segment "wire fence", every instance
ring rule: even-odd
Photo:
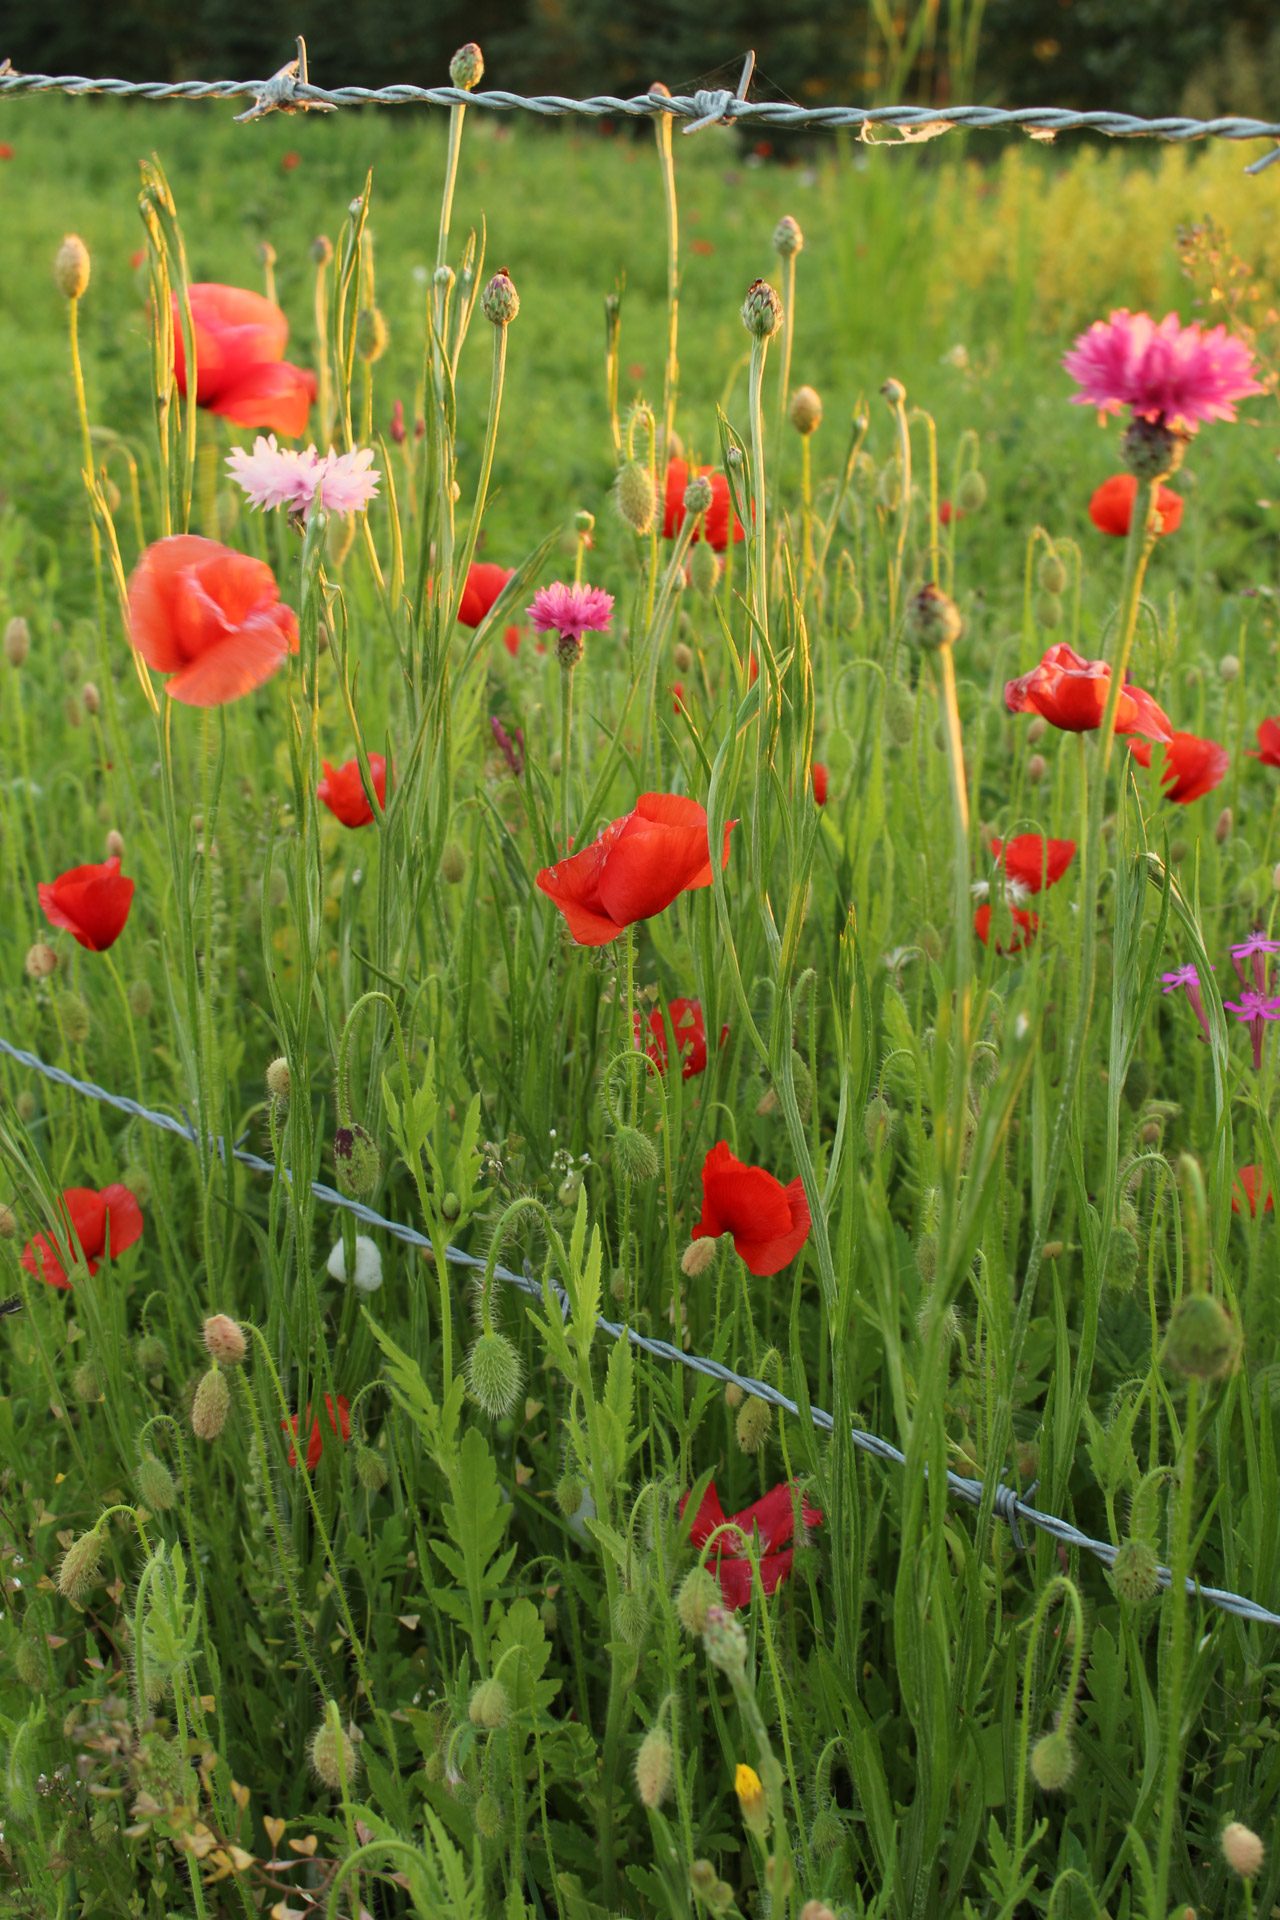
[[[804,1418],[799,1404],[768,1383],[743,1375],[708,1357],[687,1352],[672,1343],[643,1335],[633,1328],[598,1315],[595,1328],[612,1340],[626,1338],[632,1348],[653,1358],[738,1389],[795,1418]],[[187,1122],[83,1080],[0,1037],[0,1053],[52,1082],[198,1146],[200,1137]],[[1025,1549],[1021,1524],[1047,1534],[1065,1547],[1087,1552],[1110,1568],[1118,1548],[1085,1534],[1064,1518],[1044,1512],[1003,1484],[994,1490],[993,1508],[1009,1527],[1015,1546]],[[362,1223],[430,1254],[433,1243],[416,1229],[390,1219],[322,1182],[311,1182],[311,1191],[320,1201],[347,1211]],[[1187,1594],[1246,1621],[1280,1628],[1280,1616],[1245,1596],[1187,1579]],[[855,1447],[887,1465],[905,1466],[905,1455],[888,1440],[857,1426],[850,1426],[849,1439]],[[986,1491],[984,1483],[947,1470],[948,1493],[970,1506],[980,1507]],[[496,1265],[495,1277],[509,1286],[542,1301],[544,1286],[527,1266],[522,1274]],[[254,1170],[291,1181],[290,1171],[236,1144],[230,1150],[232,1159]],[[450,1264],[481,1271],[487,1263],[476,1255],[448,1245],[444,1251]],[[815,1429],[833,1433],[835,1422],[829,1413],[811,1406],[808,1413]],[[1165,1590],[1173,1583],[1170,1569],[1160,1566],[1156,1575],[1158,1587]],[[568,1312],[567,1295],[553,1282],[562,1315]],[[225,1161],[227,1151],[221,1137],[211,1142]]]

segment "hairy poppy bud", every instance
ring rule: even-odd
[[[908,746],[913,738],[916,707],[915,695],[905,681],[892,677],[888,682],[885,693],[883,714],[885,728],[892,743],[899,747]]]
[[[91,681],[86,681],[81,690],[81,698],[85,711],[91,716],[95,716],[100,712],[101,698],[98,687]]]
[[[810,1849],[818,1859],[825,1859],[834,1854],[843,1842],[844,1826],[838,1815],[828,1807],[818,1813],[811,1827],[809,1837]],[[802,1920],[808,1914],[811,1920],[817,1920],[817,1912],[825,1915],[830,1912],[817,1901],[807,1903],[802,1910]]]
[[[462,848],[455,843],[448,843],[441,855],[440,872],[447,884],[456,885],[463,879],[466,869],[466,857]]]
[[[1232,1822],[1224,1829],[1221,1839],[1223,1856],[1231,1870],[1241,1878],[1252,1879],[1260,1872],[1265,1854],[1265,1849],[1260,1837],[1242,1823]]]
[[[619,470],[614,484],[614,498],[620,517],[639,535],[647,535],[652,529],[656,513],[656,493],[653,479],[648,466],[639,460],[633,459],[625,462]]]
[[[798,223],[791,215],[785,215],[779,221],[773,234],[773,244],[776,251],[785,259],[793,256],[804,248],[804,236]]]
[[[29,1124],[34,1117],[37,1109],[37,1105],[34,1094],[28,1089],[24,1089],[17,1095],[16,1108],[19,1119],[25,1124]]]
[[[1053,596],[1061,595],[1067,583],[1066,569],[1056,553],[1046,552],[1040,558],[1037,569],[1037,583],[1044,593]]]
[[[955,504],[960,514],[971,515],[980,511],[986,503],[988,488],[984,477],[978,469],[970,468],[961,475],[956,489]]]
[[[80,996],[69,990],[58,994],[55,999],[55,1010],[62,1024],[68,1041],[74,1044],[82,1044],[89,1038],[91,1023],[88,1006]]]
[[[648,1623],[648,1608],[640,1595],[627,1587],[619,1592],[612,1611],[612,1627],[616,1639],[626,1645],[635,1648],[643,1643]]]
[[[90,277],[90,257],[86,245],[77,235],[67,234],[54,258],[54,278],[59,292],[67,299],[79,299],[86,291]]]
[[[1140,1250],[1135,1236],[1125,1227],[1114,1228],[1109,1238],[1106,1260],[1106,1285],[1117,1291],[1127,1291],[1133,1286],[1139,1265]]]
[[[681,1258],[681,1268],[686,1277],[693,1279],[698,1278],[709,1270],[716,1260],[719,1241],[711,1237],[704,1237],[690,1243]]]
[[[1218,666],[1219,675],[1225,682],[1232,682],[1238,678],[1240,670],[1240,661],[1238,656],[1232,653],[1227,653],[1221,657]]]
[[[197,1438],[211,1442],[219,1436],[225,1424],[230,1406],[230,1390],[225,1376],[215,1363],[198,1383],[192,1404],[191,1415],[192,1429]]]
[[[357,1480],[365,1492],[372,1495],[381,1492],[386,1486],[388,1479],[388,1470],[383,1456],[371,1448],[361,1445],[354,1451],[354,1469]]]
[[[335,1172],[339,1189],[349,1197],[362,1197],[372,1193],[378,1185],[382,1169],[380,1152],[375,1141],[363,1126],[355,1123],[349,1126],[339,1125],[335,1132],[333,1150]]]
[[[1220,1378],[1233,1370],[1239,1357],[1240,1345],[1239,1330],[1220,1301],[1210,1294],[1191,1294],[1183,1297],[1173,1311],[1166,1333],[1163,1353],[1168,1366],[1187,1376],[1203,1379]]]
[[[707,1899],[716,1885],[718,1876],[712,1863],[704,1858],[693,1862],[690,1871],[690,1884],[698,1898]]]
[[[778,292],[766,281],[758,279],[751,284],[741,310],[744,327],[755,339],[766,340],[782,325],[782,304]]]
[[[78,1605],[97,1582],[105,1541],[97,1527],[77,1537],[66,1551],[58,1569],[57,1584],[60,1594]]]
[[[670,1790],[672,1778],[672,1748],[670,1740],[660,1726],[654,1726],[649,1730],[639,1748],[635,1763],[635,1777],[638,1794],[646,1808],[655,1809],[660,1806]]]
[[[1062,606],[1060,598],[1052,592],[1042,591],[1036,594],[1033,601],[1033,611],[1035,619],[1044,629],[1052,631],[1060,625],[1062,618]]]
[[[1145,1539],[1132,1538],[1123,1542],[1117,1550],[1111,1571],[1112,1583],[1118,1595],[1130,1605],[1136,1605],[1154,1596],[1158,1589],[1158,1563],[1154,1549]]]
[[[738,1764],[735,1770],[734,1788],[744,1822],[754,1833],[763,1834],[768,1830],[769,1814],[767,1797],[763,1784],[755,1770],[748,1765]]]
[[[317,1780],[326,1787],[340,1791],[343,1787],[350,1788],[357,1772],[358,1763],[354,1745],[346,1732],[333,1726],[327,1716],[310,1738],[308,1753],[311,1766]]]
[[[613,1139],[612,1147],[614,1160],[622,1173],[637,1183],[648,1183],[657,1177],[659,1170],[659,1158],[652,1139],[635,1128],[626,1126],[619,1128]]]
[[[910,642],[925,652],[933,652],[954,644],[963,633],[963,620],[953,600],[934,583],[927,582],[908,600],[905,619],[905,631]]]
[[[771,1431],[772,1421],[772,1410],[769,1404],[753,1395],[745,1399],[739,1410],[736,1423],[736,1439],[741,1450],[748,1454],[755,1454],[763,1448]]]
[[[1039,785],[1044,779],[1048,770],[1047,760],[1041,754],[1033,754],[1028,761],[1026,771],[1029,784],[1033,786]]]
[[[17,1646],[14,1663],[17,1675],[22,1684],[34,1691],[43,1691],[48,1683],[48,1660],[45,1642],[42,1635],[31,1632],[24,1633]]]
[[[696,516],[709,510],[712,504],[713,492],[710,479],[704,475],[697,475],[689,480],[684,493],[684,505],[687,515]]]
[[[1134,418],[1122,437],[1121,454],[1125,464],[1140,482],[1160,479],[1180,468],[1187,441],[1186,436],[1176,432],[1159,421]]]
[[[706,599],[714,592],[720,578],[721,564],[715,551],[706,540],[694,544],[689,563],[689,577],[691,586]]]
[[[703,1646],[712,1664],[731,1677],[741,1678],[745,1673],[747,1646],[745,1633],[735,1614],[718,1604],[714,1604],[707,1609],[703,1629]]]
[[[583,1495],[583,1484],[578,1475],[571,1470],[566,1470],[560,1477],[555,1490],[555,1498],[557,1506],[565,1518],[572,1518],[581,1507]]]
[[[165,1343],[161,1337],[153,1333],[145,1333],[139,1337],[135,1347],[135,1357],[138,1367],[144,1372],[148,1373],[162,1370],[167,1365],[168,1353]]]
[[[17,1217],[14,1211],[6,1205],[0,1204],[0,1239],[9,1240],[15,1237],[17,1230]]]
[[[128,993],[130,1010],[136,1019],[148,1018],[154,1008],[154,995],[149,982],[144,979],[140,979],[131,983]]]
[[[87,1403],[96,1402],[101,1396],[101,1387],[95,1363],[90,1359],[80,1363],[73,1376],[73,1391],[78,1399]]]
[[[503,1815],[500,1803],[492,1791],[485,1791],[480,1795],[473,1810],[473,1817],[477,1831],[485,1839],[495,1839],[501,1834],[503,1826]]]
[[[491,1418],[509,1415],[516,1403],[522,1378],[522,1363],[513,1345],[505,1335],[495,1330],[481,1333],[470,1350],[467,1363],[468,1385],[472,1397]]]
[[[43,941],[38,941],[28,949],[24,962],[25,970],[29,977],[36,979],[48,978],[58,967],[58,958],[56,952]]]
[[[106,838],[106,854],[108,859],[114,858],[122,860],[125,852],[125,843],[122,835],[117,829],[111,829]]]
[[[475,42],[468,42],[458,49],[451,59],[449,69],[451,83],[459,89],[471,91],[479,84],[484,72],[484,63],[481,50]]]
[[[361,357],[369,364],[374,364],[385,352],[390,339],[386,320],[377,305],[359,310],[356,325],[356,348]]]
[[[211,1359],[223,1366],[239,1366],[243,1361],[247,1351],[247,1342],[242,1328],[227,1315],[218,1314],[205,1319],[202,1331],[203,1343]]]
[[[876,1095],[869,1102],[864,1114],[864,1130],[868,1151],[875,1154],[892,1139],[896,1117],[893,1110],[881,1095]]]
[[[676,1613],[681,1627],[691,1635],[701,1634],[705,1628],[709,1609],[720,1601],[719,1585],[705,1566],[697,1565],[685,1577],[676,1596]]]
[[[487,284],[481,296],[481,305],[485,318],[496,326],[506,326],[517,317],[519,310],[519,296],[512,280],[505,268],[500,268]]]
[[[789,405],[788,414],[791,425],[803,438],[811,435],[821,423],[823,412],[822,402],[816,390],[807,385],[803,385],[793,392]]]
[[[1035,1782],[1045,1791],[1059,1791],[1067,1785],[1075,1769],[1075,1753],[1067,1733],[1060,1728],[1041,1736],[1032,1751],[1030,1765]]]
[[[166,1465],[152,1454],[148,1453],[143,1455],[135,1476],[138,1493],[145,1506],[158,1513],[169,1511],[177,1503],[178,1491],[172,1474]]]
[[[726,1405],[731,1409],[736,1410],[742,1403],[744,1396],[742,1388],[736,1382],[731,1380],[725,1385],[724,1398]]]
[[[539,1615],[544,1631],[549,1635],[556,1633],[558,1622],[558,1611],[553,1600],[547,1598],[542,1601],[539,1608]]]
[[[1226,806],[1221,811],[1215,823],[1214,836],[1217,844],[1221,845],[1231,834],[1233,827],[1233,812],[1231,806]]]
[[[30,633],[27,621],[21,615],[15,615],[7,623],[4,636],[4,650],[7,661],[13,668],[19,668],[23,665],[28,654],[30,643]]]
[[[474,1725],[487,1730],[493,1730],[506,1726],[510,1712],[510,1702],[505,1688],[500,1680],[493,1678],[476,1684],[471,1695],[468,1711],[469,1720]]]
[[[265,1073],[265,1082],[269,1095],[277,1101],[286,1102],[290,1094],[290,1070],[288,1060],[283,1056],[278,1056],[269,1063]]]

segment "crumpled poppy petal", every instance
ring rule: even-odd
[[[682,892],[712,885],[712,872],[705,809],[682,795],[642,794],[605,860],[600,880],[600,905],[622,927],[664,911]],[[727,865],[732,822],[726,828],[722,865]]]
[[[51,883],[39,882],[36,889],[41,907],[52,926],[67,930],[87,950],[101,952],[112,946],[126,925],[135,889],[134,881],[120,873],[120,858],[114,855],[104,863],[92,863],[67,871]]]
[[[209,411],[227,418],[240,427],[266,429],[288,437],[297,437],[304,433],[317,388],[315,372],[284,361],[252,365],[226,384],[207,405]]]
[[[180,703],[198,707],[216,706],[241,697],[265,683],[298,647],[297,623],[291,609],[281,606],[253,615],[244,626],[175,674],[166,682],[169,695]]]
[[[794,1531],[795,1491],[791,1483],[781,1483],[753,1504],[731,1516],[731,1520],[740,1527],[747,1538],[751,1537],[753,1526],[758,1529],[763,1550],[767,1553],[779,1547],[792,1537]],[[806,1527],[821,1526],[824,1519],[822,1511],[812,1507],[802,1498],[802,1520]]]
[[[811,1228],[811,1217],[801,1178],[797,1177],[783,1189],[789,1204],[791,1222],[786,1230],[766,1238],[749,1238],[745,1235],[734,1235],[735,1248],[751,1272],[760,1277],[772,1275],[790,1262],[805,1244]]]
[[[144,1232],[144,1219],[138,1200],[128,1187],[120,1183],[115,1183],[103,1189],[98,1197],[104,1205],[106,1217],[102,1247],[115,1259],[139,1240]]]
[[[536,884],[564,915],[573,938],[578,944],[596,946],[606,944],[619,936],[624,929],[603,907],[600,897],[600,876],[606,856],[626,822],[627,816],[611,824],[598,839],[576,854],[536,874]]]
[[[713,1480],[706,1491],[691,1525],[689,1539],[693,1547],[700,1548],[706,1543],[715,1529],[725,1523],[725,1517]],[[688,1495],[681,1498],[679,1510],[683,1517]]]
[[[1010,878],[1021,883],[1033,893],[1041,891],[1044,886],[1056,884],[1065,874],[1076,852],[1076,842],[1064,839],[1046,839],[1040,834],[1028,833],[1016,836],[1007,843],[998,838],[991,839],[991,851]]]

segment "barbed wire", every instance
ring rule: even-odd
[[[614,1340],[625,1337],[633,1349],[739,1390],[794,1418],[806,1417],[798,1403],[770,1384],[742,1374],[710,1358],[687,1352],[670,1342],[643,1335],[625,1324],[597,1315],[595,1329]],[[0,1037],[0,1053],[54,1083],[199,1146],[201,1137],[187,1122],[78,1078]],[[1110,1568],[1119,1549],[1085,1534],[1063,1518],[1043,1511],[1003,1484],[994,1490],[994,1510],[1008,1524],[1015,1547],[1025,1551],[1020,1522],[1051,1536],[1063,1546],[1087,1552]],[[390,1219],[322,1182],[311,1182],[312,1195],[407,1244],[431,1254],[432,1242],[416,1229]],[[1246,1596],[1203,1584],[1191,1576],[1185,1583],[1188,1595],[1252,1623],[1280,1628],[1280,1617]],[[907,1463],[901,1450],[877,1434],[852,1425],[848,1436],[852,1445],[884,1463],[901,1467]],[[946,1471],[948,1493],[965,1503],[980,1508],[986,1493],[984,1482]],[[544,1286],[527,1266],[518,1274],[499,1265],[494,1268],[495,1278],[540,1301],[544,1299]],[[291,1182],[290,1171],[236,1145],[231,1148],[231,1158],[250,1168]],[[485,1259],[448,1245],[444,1253],[450,1264],[483,1271]],[[807,1414],[814,1428],[830,1433],[836,1426],[832,1415],[811,1405]],[[563,1318],[569,1315],[569,1301],[563,1287],[551,1282]],[[1160,1565],[1155,1575],[1159,1590],[1172,1586],[1172,1571]],[[224,1160],[227,1151],[220,1136],[211,1142]]]

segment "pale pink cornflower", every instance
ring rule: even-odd
[[[234,448],[226,460],[229,470],[246,495],[250,505],[268,510],[283,506],[293,515],[309,519],[318,508],[343,515],[365,510],[376,493],[380,472],[371,469],[372,450],[353,449],[342,456],[332,451],[321,457],[313,445],[304,452],[279,448],[274,435],[257,437],[252,453]]]
[[[557,656],[562,665],[575,666],[582,657],[584,633],[588,631],[606,632],[609,628],[614,601],[612,595],[602,589],[580,583],[568,584],[557,582],[548,587],[538,589],[527,611],[535,631],[558,634]]]
[[[1113,414],[1128,406],[1135,417],[1157,422],[1187,435],[1202,421],[1236,420],[1235,401],[1264,390],[1254,377],[1251,348],[1220,325],[1206,332],[1196,322],[1183,327],[1174,312],[1157,325],[1150,315],[1119,309],[1081,334],[1061,364],[1082,388],[1072,401]]]

